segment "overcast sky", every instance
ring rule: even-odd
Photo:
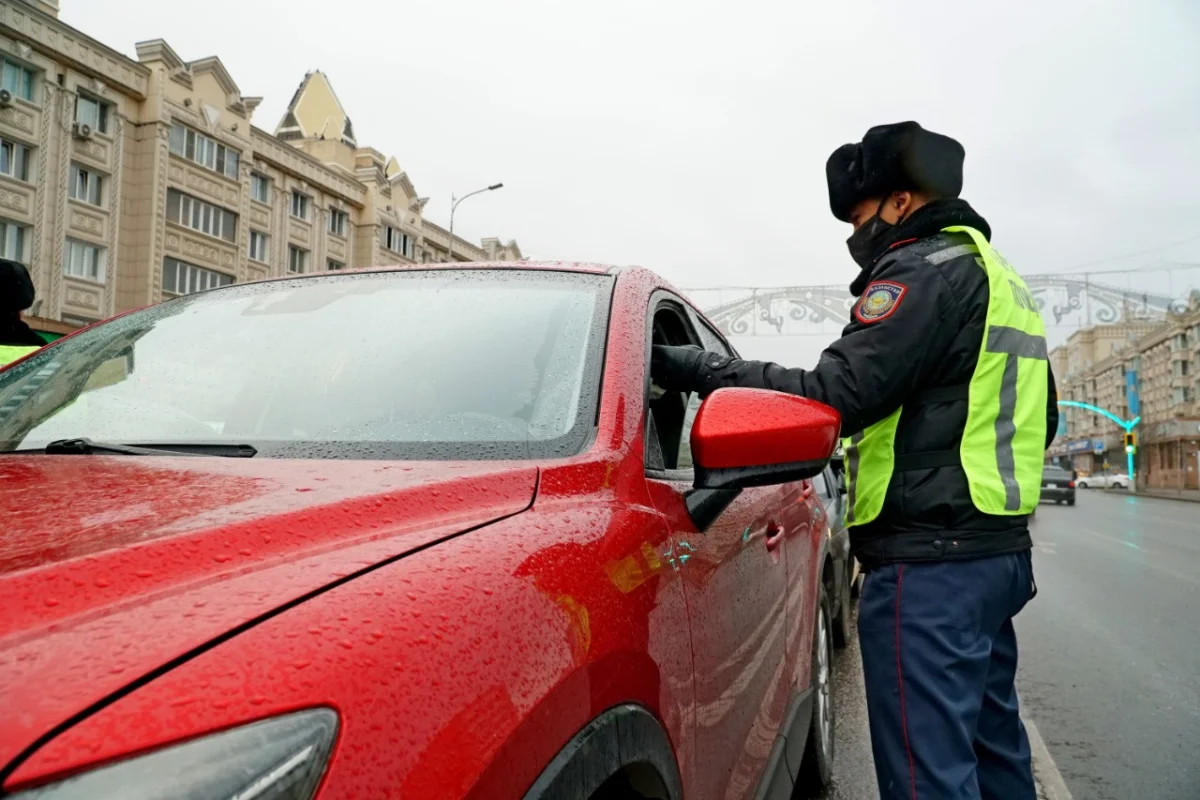
[[[245,95],[264,96],[254,123],[272,132],[296,86],[309,68],[325,70],[354,122],[358,141],[397,157],[428,204],[427,217],[445,225],[450,196],[503,180],[504,190],[468,200],[457,213],[456,231],[470,237],[515,238],[529,256],[651,266],[681,286],[843,284],[856,272],[843,246],[850,229],[830,217],[823,170],[828,153],[876,124],[910,119],[963,141],[967,154],[964,195],[993,224],[996,244],[1023,273],[1049,272],[1195,237],[1188,243],[1102,266],[1141,266],[1161,259],[1200,262],[1200,4],[1194,0],[1063,0],[982,4],[935,0],[835,2],[676,0],[439,0],[428,2],[280,0],[123,0],[121,6],[93,0],[62,0],[62,19],[130,56],[136,41],[162,37],[186,60],[218,54]]]

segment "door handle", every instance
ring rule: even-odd
[[[765,543],[768,550],[776,550],[784,540],[784,531],[782,527],[773,521],[767,525]]]

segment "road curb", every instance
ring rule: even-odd
[[[1170,500],[1179,502],[1194,503],[1200,502],[1200,496],[1193,496],[1173,494],[1168,492],[1161,492],[1140,490],[1135,493],[1128,494],[1129,496],[1153,499],[1157,499]],[[1113,494],[1118,494],[1114,491]]]
[[[1035,724],[1030,719],[1022,719],[1030,745],[1033,771],[1039,800],[1072,800],[1072,796]]]

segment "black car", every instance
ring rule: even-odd
[[[1069,506],[1075,506],[1076,492],[1075,473],[1056,466],[1045,466],[1043,474],[1040,497],[1041,501],[1049,501],[1058,504],[1064,503]]]

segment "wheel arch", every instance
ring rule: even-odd
[[[681,800],[683,796],[681,775],[667,731],[650,711],[641,705],[627,703],[606,710],[579,730],[555,756],[524,795],[524,800],[589,800],[611,779],[622,774],[647,797],[665,800]]]

